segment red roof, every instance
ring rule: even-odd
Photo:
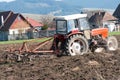
[[[34,27],[36,27],[41,26],[39,27],[43,26],[43,24],[32,19],[27,17],[28,18],[26,18],[29,23]]]

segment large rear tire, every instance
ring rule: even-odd
[[[116,38],[117,37],[111,36],[109,37],[108,37],[107,41],[107,45],[108,51],[114,51],[118,49],[118,42]]]
[[[72,56],[79,55],[83,55],[83,54],[88,52],[88,43],[85,37],[84,37],[80,35],[76,34],[77,35],[73,35],[69,37],[66,43],[66,53],[71,55]]]

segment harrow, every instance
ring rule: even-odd
[[[22,46],[18,49],[12,48],[11,47],[9,51],[12,53],[17,52],[19,53],[17,54],[22,54],[26,52],[27,53],[54,53],[54,50],[49,49],[51,50],[40,50],[40,48],[41,48],[45,45],[49,43],[50,43],[51,39],[52,40],[54,39],[51,37],[46,40],[41,42],[36,45],[30,45],[32,46],[28,45],[28,42],[33,42],[35,40],[27,41],[23,42]],[[36,48],[30,49],[30,47],[32,47],[34,46]],[[46,37],[45,36],[45,38],[46,38]],[[41,37],[41,39],[42,39],[42,38]]]

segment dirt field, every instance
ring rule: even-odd
[[[1,45],[0,48],[0,80],[120,80],[120,49],[117,50],[117,51],[106,53],[92,53],[86,54],[82,56],[75,56],[73,57],[69,56],[57,57],[53,55],[42,55],[42,56],[38,54],[34,55],[30,54],[28,55],[26,54],[19,59],[20,60],[16,59],[18,55],[14,54],[16,53],[11,53],[4,51],[8,49],[6,48],[14,45]],[[119,48],[120,46],[120,36],[116,36],[118,40],[119,44]],[[17,46],[20,46],[22,44],[17,44]]]

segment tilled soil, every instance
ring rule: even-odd
[[[117,50],[112,52],[106,53],[90,53],[80,56],[67,56],[57,57],[54,55],[49,55],[31,54],[24,54],[23,56],[14,54],[16,53],[10,53],[5,51],[5,48],[7,51],[7,48],[12,46],[14,45],[1,45],[0,50],[1,48],[0,61],[0,80],[120,80],[120,49]],[[119,44],[119,48],[120,46],[120,36],[116,36],[118,40]],[[17,44],[17,46],[20,46],[22,44]],[[18,55],[19,56],[19,60],[18,57]]]

